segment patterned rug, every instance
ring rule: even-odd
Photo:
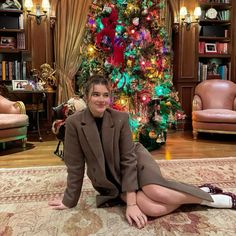
[[[85,178],[82,195],[80,202],[76,208],[60,211],[51,210],[47,205],[47,201],[52,198],[62,196],[65,185],[66,175],[66,171],[64,166],[57,167],[43,167],[12,169],[0,169],[0,236],[66,236],[130,236],[179,235],[183,236],[196,235],[225,235],[230,236],[236,235],[236,210],[215,209],[193,205],[183,206],[172,214],[158,218],[149,222],[148,226],[140,230],[134,227],[129,226],[124,217],[125,207],[117,207],[102,209],[95,208],[95,197],[96,193],[93,189],[89,180]],[[236,192],[236,158],[222,158],[212,159],[205,159],[159,161],[164,176],[197,185],[204,183],[211,183],[216,184],[226,190]]]

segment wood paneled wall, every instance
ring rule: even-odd
[[[37,24],[34,16],[28,16],[27,18],[27,13],[25,13],[25,21],[27,33],[27,41],[28,49],[31,53],[32,67],[33,68],[39,69],[40,65],[44,63],[47,63],[53,66],[54,60],[53,36],[53,27],[51,27],[50,20],[50,16],[55,16],[55,0],[54,1],[50,1],[51,6],[51,10],[47,13],[47,17],[42,16],[42,19],[41,24]],[[34,8],[32,9],[32,13],[34,13],[36,4],[40,4],[41,6],[42,1],[40,0],[33,0]]]
[[[198,49],[196,42],[196,40],[198,29],[198,25],[193,24],[190,30],[186,30],[186,28],[180,26],[178,32],[176,32],[174,39],[174,84],[176,88],[179,93],[179,96],[182,107],[186,114],[189,119],[191,119],[192,104],[192,100],[195,87],[197,83],[197,65],[196,60]],[[179,0],[179,10],[182,6],[186,6],[191,12],[194,9],[198,2],[194,0],[183,1],[185,0]]]

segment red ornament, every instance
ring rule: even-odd
[[[145,90],[142,90],[139,94],[139,98],[142,103],[144,104],[148,104],[150,102],[151,98],[149,91]]]
[[[118,16],[117,10],[116,10],[113,5],[111,8],[112,8],[111,14],[107,17],[102,18],[101,20],[104,27],[96,36],[96,42],[97,46],[105,51],[107,51],[111,50],[111,47],[113,47],[115,42],[115,29],[117,24]],[[104,36],[108,37],[112,45],[107,47],[102,45],[101,44],[104,38]]]

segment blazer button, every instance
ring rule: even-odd
[[[142,165],[141,170],[144,170],[144,166],[143,167]]]

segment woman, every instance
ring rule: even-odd
[[[99,75],[89,79],[85,92],[88,108],[80,112],[79,111],[67,118],[66,123],[65,149],[64,158],[68,170],[67,187],[62,200],[56,199],[48,203],[55,209],[64,209],[76,206],[80,197],[86,162],[87,166],[87,174],[91,181],[94,188],[101,194],[97,196],[97,207],[111,206],[122,201],[126,203],[126,218],[131,226],[134,221],[138,228],[144,227],[147,223],[147,216],[157,217],[168,214],[176,209],[183,204],[197,204],[208,205],[213,207],[230,208],[235,208],[236,195],[229,193],[222,193],[222,189],[209,185],[202,186],[202,189],[186,184],[164,179],[157,164],[152,158],[149,152],[139,143],[133,143],[128,120],[128,114],[109,108],[110,98],[110,93],[108,81]]]

